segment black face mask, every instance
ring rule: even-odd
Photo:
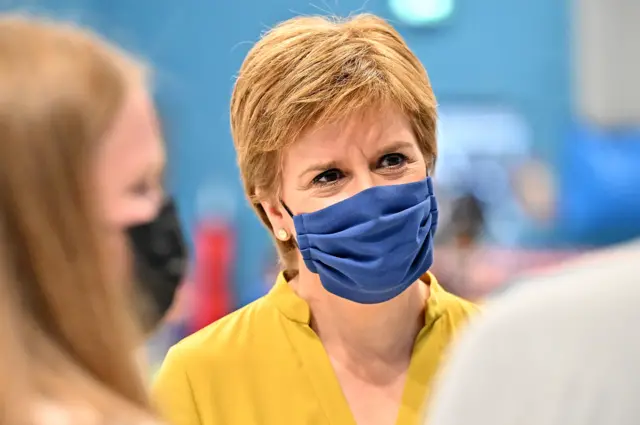
[[[142,323],[145,331],[149,332],[156,328],[171,307],[177,290],[185,275],[187,267],[187,252],[183,233],[179,223],[175,203],[168,199],[158,215],[153,221],[129,228],[128,233],[134,257],[134,269],[138,293],[143,299],[140,306]]]

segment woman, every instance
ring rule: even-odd
[[[164,153],[151,101],[147,94],[144,70],[137,62],[85,31],[66,25],[5,15],[0,18],[0,241],[1,358],[2,388],[0,400],[3,424],[34,423],[136,423],[151,419],[141,368],[135,352],[141,341],[128,301],[131,290],[127,245],[134,247],[137,270],[155,270],[155,276],[139,274],[141,286],[156,285],[166,263],[178,257],[162,260],[150,246],[150,237],[176,241],[159,227],[173,211],[170,205],[165,206],[160,177],[164,166]]]
[[[444,291],[428,271],[433,261],[433,240],[438,214],[429,173],[436,158],[436,102],[425,70],[393,28],[375,16],[363,15],[339,23],[320,17],[295,18],[274,28],[252,48],[240,71],[231,102],[232,131],[246,193],[263,222],[274,236],[285,268],[268,295],[184,340],[170,351],[154,388],[154,402],[175,425],[260,424],[416,424],[431,381],[449,341],[476,307]]]

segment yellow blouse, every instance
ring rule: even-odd
[[[294,292],[281,274],[269,294],[188,337],[170,350],[154,384],[152,395],[156,406],[163,417],[172,425],[356,425],[331,364],[320,340],[310,326],[310,311],[307,303]],[[421,410],[446,346],[469,315],[476,311],[476,306],[443,290],[429,272],[422,280],[430,286],[430,296],[426,305],[425,325],[417,337],[397,421],[398,425],[417,424],[422,416]]]

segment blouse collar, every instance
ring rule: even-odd
[[[275,305],[285,317],[292,321],[307,325],[310,323],[311,315],[309,306],[307,302],[296,294],[285,278],[282,272],[277,277],[275,284],[267,296],[267,299]],[[442,315],[443,309],[443,297],[446,293],[432,273],[428,272],[420,278],[420,282],[429,286],[429,297],[426,302],[425,309],[425,327],[430,326],[436,319]]]

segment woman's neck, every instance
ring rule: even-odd
[[[364,364],[380,364],[391,365],[408,364],[416,337],[424,325],[424,310],[430,287],[417,281],[396,298],[383,303],[370,305],[354,303],[329,293],[323,288],[318,275],[312,273],[307,270],[301,270],[297,277],[290,282],[294,291],[309,304],[311,312],[311,326],[318,335],[330,356],[342,364],[352,364],[360,367]]]

